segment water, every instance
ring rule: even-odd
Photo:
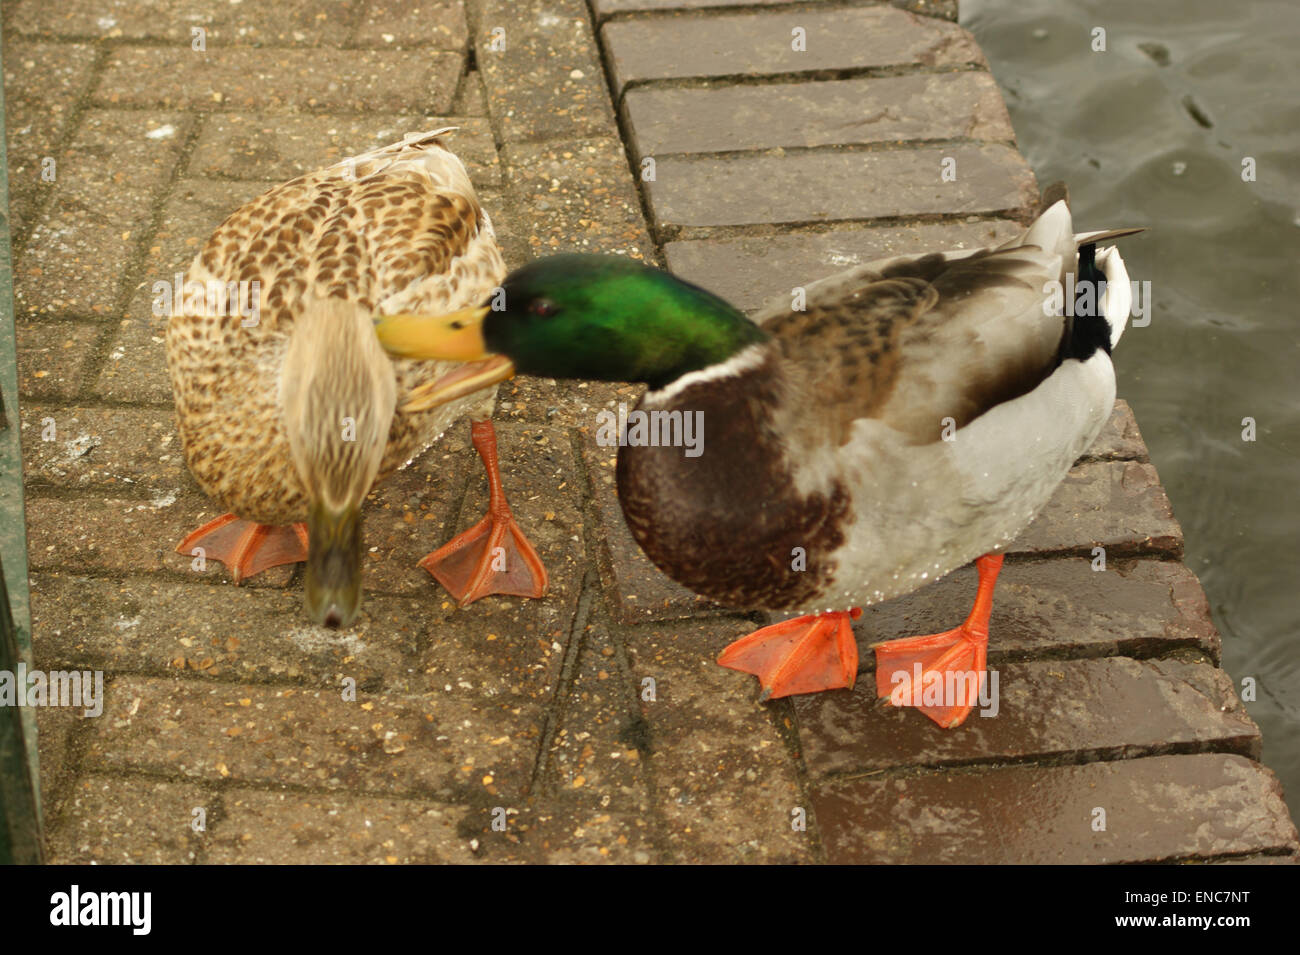
[[[1300,651],[1294,596],[1300,584],[1296,454],[1300,439],[1300,390],[1296,384],[1300,315],[1300,115],[1300,4],[1290,0],[1225,3],[1220,0],[961,0],[962,22],[981,42],[1007,100],[1019,144],[1043,185],[1059,178],[1069,183],[1076,226],[1081,229],[1149,225],[1152,231],[1122,243],[1131,278],[1151,280],[1154,307],[1148,328],[1129,328],[1115,354],[1120,396],[1129,399],[1185,534],[1187,563],[1201,578],[1223,639],[1223,664],[1233,679],[1255,678],[1257,699],[1247,707],[1264,732],[1264,760],[1282,779],[1293,816],[1300,818]],[[1257,440],[1244,442],[1242,418],[1256,421]],[[1105,29],[1106,52],[1093,52],[1093,29]],[[1254,159],[1255,182],[1243,181],[1243,159]]]

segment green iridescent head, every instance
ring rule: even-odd
[[[718,363],[767,336],[738,310],[708,291],[630,259],[615,256],[565,255],[539,259],[508,275],[494,304],[505,307],[485,313],[481,334],[487,353],[508,356],[518,372],[546,377],[619,381],[640,381],[659,388],[686,373]]]

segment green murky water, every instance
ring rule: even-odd
[[[1264,730],[1264,761],[1282,777],[1293,816],[1300,817],[1300,634],[1297,625],[1298,558],[1297,450],[1300,445],[1300,390],[1296,380],[1300,343],[1300,21],[1300,4],[1292,0],[1144,0],[961,0],[962,23],[977,34],[1006,97],[1020,146],[1043,185],[1058,178],[1069,182],[1076,225],[1082,229],[1149,224],[1151,232],[1123,243],[1131,278],[1152,282],[1151,324],[1129,329],[1115,355],[1121,396],[1129,399],[1185,533],[1188,565],[1200,576],[1222,635],[1224,668],[1237,680],[1255,678],[1258,698],[1247,709]],[[1256,441],[1243,441],[1243,418],[1256,421]],[[1106,52],[1093,51],[1094,28],[1105,29]],[[1245,159],[1253,160],[1255,182],[1243,181]]]

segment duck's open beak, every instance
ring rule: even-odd
[[[513,376],[515,368],[508,358],[488,352],[483,338],[482,325],[491,308],[482,306],[440,315],[399,314],[375,319],[375,332],[381,344],[393,357],[414,360],[448,360],[468,363],[463,367],[413,391],[401,410],[409,412],[426,410],[490,386]]]
[[[362,525],[359,506],[352,506],[336,512],[322,503],[316,503],[308,515],[308,555],[304,590],[307,613],[315,623],[332,628],[348,627],[356,618],[361,605]]]

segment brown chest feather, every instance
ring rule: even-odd
[[[681,393],[663,410],[695,415],[703,430],[699,456],[689,457],[682,447],[623,446],[620,450],[617,469],[620,500],[628,525],[643,550],[659,568],[685,586],[716,601],[736,607],[777,609],[805,604],[825,591],[834,577],[834,552],[844,541],[844,530],[852,516],[847,492],[836,482],[827,493],[800,495],[793,486],[785,446],[765,425],[778,398],[775,383],[746,376],[698,385]]]

